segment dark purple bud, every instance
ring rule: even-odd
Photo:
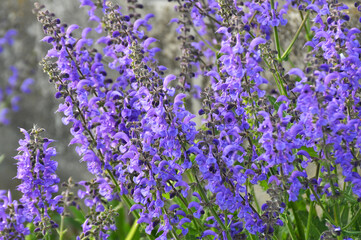
[[[332,17],[328,17],[327,19],[327,23],[330,24],[334,21]]]
[[[250,32],[250,26],[249,25],[245,25],[243,28],[244,30],[248,32],[249,30]]]
[[[202,115],[206,113],[205,112],[203,109],[200,109],[198,113],[200,114],[198,115]]]
[[[328,64],[323,64],[321,65],[320,66],[320,70],[328,72],[329,70],[329,68]]]
[[[112,45],[113,43],[112,39],[111,41],[110,39],[107,43],[108,46]]]
[[[212,142],[215,143],[213,144],[217,146],[218,144],[219,146],[219,140],[217,139],[213,139]]]
[[[342,18],[346,21],[349,21],[350,19],[349,15],[345,14]]]
[[[126,21],[130,21],[130,17],[126,15],[124,17],[125,22]]]
[[[62,95],[62,93],[61,92],[57,92],[55,95],[55,99],[56,97],[57,99],[61,97]]]
[[[160,222],[160,220],[159,219],[155,219],[153,223],[153,227],[156,227]]]
[[[120,32],[118,31],[114,31],[112,35],[115,39],[117,37],[120,36]]]
[[[263,204],[261,208],[263,212],[264,211],[268,208],[268,207],[269,206],[265,203],[266,204]]]

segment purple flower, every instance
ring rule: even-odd
[[[54,197],[53,194],[57,193],[58,189],[57,185],[60,181],[55,172],[57,168],[57,162],[51,159],[56,155],[56,149],[48,146],[53,140],[41,137],[40,133],[44,130],[33,127],[30,133],[23,129],[19,130],[25,135],[25,139],[19,141],[20,146],[17,150],[19,151],[18,155],[14,157],[17,161],[17,179],[21,180],[18,190],[23,194],[20,200],[21,202],[26,208],[28,212],[33,218],[34,224],[44,220],[43,218],[50,218],[48,214],[48,210],[55,210],[60,213],[64,210],[59,204],[61,196]],[[43,226],[46,227],[45,221]],[[44,214],[42,217],[40,213]]]

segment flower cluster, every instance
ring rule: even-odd
[[[128,12],[109,1],[81,0],[81,7],[88,8],[89,20],[96,22],[95,28],[64,24],[42,5],[36,4],[34,9],[46,35],[43,40],[52,46],[41,64],[56,89],[55,97],[61,101],[58,111],[64,114],[63,123],[70,126],[76,151],[95,179],[78,183],[81,187],[77,198],[65,190],[65,205],[79,206],[77,202],[80,198],[88,209],[77,239],[108,239],[111,232],[116,230],[117,211],[112,203],[121,201],[135,217],[135,228],[140,224],[149,239],[252,239],[256,236],[261,239],[282,238],[285,231],[295,239],[321,238],[326,239],[350,238],[361,233],[357,224],[361,211],[359,204],[361,200],[360,152],[361,146],[360,98],[361,48],[358,38],[361,31],[351,25],[347,5],[331,0],[295,1],[271,1],[191,0],[179,1],[175,4],[181,18],[170,20],[179,24],[177,30],[181,50],[179,75],[166,74],[167,68],[158,64],[155,45],[158,40],[151,36],[153,14],[142,15],[137,10],[144,7],[135,0],[128,1]],[[52,148],[47,149],[48,140],[37,137],[37,130],[33,130],[33,140],[25,131],[26,139],[20,142],[18,178],[23,181],[19,188],[24,195],[20,201],[28,206],[35,224],[47,230],[48,208],[62,212],[58,197],[52,200],[51,194],[57,192],[56,163],[48,159],[55,154]],[[280,42],[281,30],[290,23],[286,18],[288,13],[295,13],[296,8],[302,22],[288,46]],[[301,31],[305,31],[305,65],[291,62],[290,56]],[[193,113],[186,102],[193,92],[203,106]],[[269,197],[260,207],[255,188],[258,184]],[[196,127],[195,115],[203,116],[201,127]],[[315,223],[320,223],[319,233],[312,233]],[[205,81],[202,87],[194,83],[201,78]],[[316,204],[322,211],[320,218],[316,213]],[[266,90],[273,82],[277,89]],[[357,11],[361,10],[357,1]]]
[[[37,227],[35,231],[41,231],[44,236],[46,235],[49,229],[59,227],[56,223],[52,221],[49,215],[49,211],[55,211],[60,214],[64,210],[60,203],[61,195],[55,196],[53,195],[58,192],[58,184],[60,180],[55,172],[57,168],[58,163],[52,159],[56,154],[55,148],[49,147],[47,146],[54,141],[48,138],[44,138],[39,134],[44,130],[34,127],[29,134],[25,129],[20,129],[25,136],[25,139],[19,141],[20,147],[18,148],[19,154],[13,158],[17,160],[17,177],[21,182],[17,189],[23,194],[20,201],[25,207],[27,214],[31,216],[31,220],[35,225]]]
[[[26,208],[23,204],[17,203],[19,202],[13,199],[9,190],[6,196],[6,191],[2,190],[0,192],[0,240],[15,239],[24,239],[26,235],[30,235],[30,230],[24,226],[24,222],[29,222],[33,219],[31,217],[27,212]]]

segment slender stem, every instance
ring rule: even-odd
[[[255,17],[258,12],[258,10],[256,10],[252,16],[249,21],[249,24],[251,24]]]
[[[218,215],[209,201],[201,185],[195,172],[194,173],[194,174],[200,194],[202,198],[205,202],[210,210],[212,214],[215,218],[219,225],[221,226],[222,230],[226,232],[227,236],[228,239],[232,239],[232,238],[228,230]]]
[[[310,232],[310,228],[313,215],[314,205],[314,201],[311,201],[310,205],[310,209],[308,217],[306,229],[305,238],[307,240],[309,239]]]
[[[205,15],[220,25],[222,25],[222,22],[220,22],[212,16],[210,15],[202,9],[195,4],[194,5],[197,9],[198,7],[198,11],[199,9],[202,13],[203,14]]]
[[[318,204],[322,209],[324,213],[332,224],[337,225],[331,216],[327,211],[326,208],[325,208],[317,195],[317,194],[313,188],[312,187],[310,188],[315,197]]]
[[[64,223],[64,216],[62,213],[61,218],[59,233],[59,240],[63,240],[63,236],[66,231],[67,230],[63,231]]]
[[[288,97],[287,92],[283,84],[283,82],[279,73],[277,67],[274,67],[275,71],[276,71],[277,75],[274,73],[272,73],[273,77],[274,78],[277,85],[277,87],[280,93],[281,94],[287,97]],[[262,60],[264,61],[268,68],[269,69],[271,69],[271,65],[270,64],[265,57],[261,55]],[[256,38],[255,37],[250,31],[249,33],[252,38]]]
[[[172,228],[171,232],[173,236],[176,240],[180,240],[176,233],[174,229]]]
[[[286,224],[292,239],[292,240],[296,240],[299,238],[297,238],[295,233],[294,230],[294,229],[290,222],[289,218],[288,217],[286,221],[288,222]]]
[[[126,240],[132,240],[134,239],[134,235],[135,235],[138,229],[139,225],[136,220],[135,222],[134,220],[134,222],[130,230],[125,239]]]
[[[209,44],[207,40],[203,38],[203,35],[202,37],[194,26],[193,23],[191,26],[196,34],[208,47],[210,49],[216,54],[217,54],[218,50],[217,50]]]
[[[300,219],[297,213],[296,212],[296,208],[294,204],[294,202],[289,202],[289,204],[291,208],[294,215],[297,227],[297,230],[299,234],[299,238],[297,239],[305,239],[305,237],[304,228]]]
[[[251,239],[252,240],[256,240],[254,235],[248,232]]]
[[[307,26],[307,23],[306,25],[305,23],[304,28],[306,32],[306,37],[307,41],[310,41],[311,39],[311,35]],[[302,22],[304,19],[304,17],[302,11],[299,11]]]
[[[277,52],[278,56],[278,59],[281,59],[281,51],[279,39],[278,33],[278,29],[277,26],[273,26],[274,32],[274,36],[276,47]],[[273,11],[275,11],[274,0],[271,0],[271,7]]]
[[[280,61],[282,61],[288,56],[291,51],[293,46],[298,38],[299,35],[310,14],[310,11],[308,11],[304,19],[298,29],[290,44],[286,50],[281,57]],[[314,0],[313,0],[311,4],[312,4],[316,1]]]

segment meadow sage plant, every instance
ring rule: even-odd
[[[94,178],[89,181],[63,183],[65,190],[59,195],[57,189],[56,162],[51,160],[56,150],[47,147],[51,141],[39,136],[39,130],[33,129],[30,134],[24,130],[25,139],[20,141],[17,178],[23,181],[18,189],[24,194],[19,203],[1,191],[1,239],[35,238],[58,239],[188,239],[360,239],[361,233],[361,113],[361,76],[360,17],[361,1],[350,5],[334,0],[255,0],[251,1],[231,0],[173,0],[178,17],[171,20],[170,24],[175,25],[180,52],[176,59],[180,66],[173,74],[158,62],[157,57],[159,39],[152,37],[152,14],[141,15],[143,5],[134,0],[128,0],[124,9],[111,1],[99,0],[80,0],[81,8],[88,11],[90,26],[67,25],[37,2],[34,11],[46,34],[42,41],[49,43],[51,47],[41,64],[56,92],[54,97],[60,100],[58,111],[63,113],[62,123],[71,127],[72,141],[80,158]],[[289,14],[299,17],[300,21],[290,40],[286,42],[285,30],[290,27]],[[301,45],[305,60],[294,61],[296,43]],[[191,101],[201,101],[201,108],[193,111]],[[133,214],[133,218],[125,217],[124,212]],[[196,115],[202,118],[201,123],[196,123]],[[204,84],[196,86],[202,79]]]

